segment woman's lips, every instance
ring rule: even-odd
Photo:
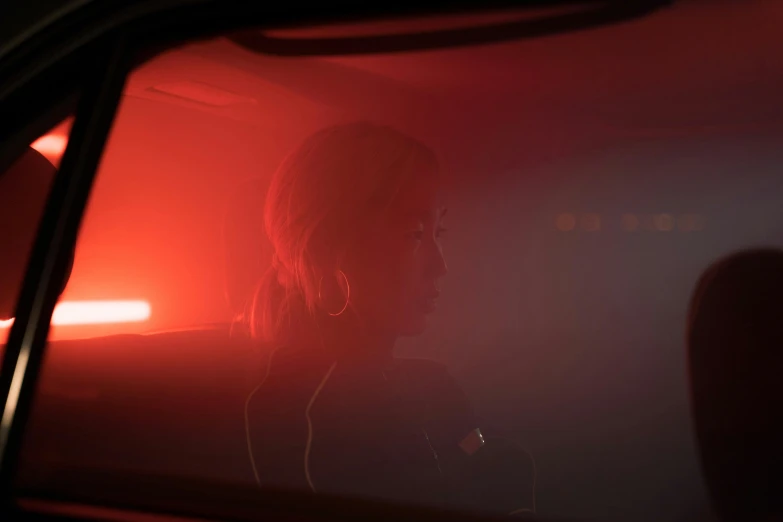
[[[435,311],[437,307],[437,297],[431,297],[429,298],[424,298],[422,302],[422,307],[425,313],[431,313]]]

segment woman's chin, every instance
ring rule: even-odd
[[[400,335],[404,337],[409,337],[421,335],[427,330],[429,323],[427,315],[421,316],[406,322],[400,329]]]

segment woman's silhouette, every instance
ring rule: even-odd
[[[484,443],[466,396],[441,365],[430,361],[397,359],[392,355],[397,338],[423,333],[440,294],[439,281],[448,273],[441,248],[446,210],[442,198],[442,180],[435,154],[424,144],[390,128],[365,122],[330,127],[311,136],[283,163],[271,183],[265,206],[265,228],[275,250],[274,263],[265,275],[246,314],[252,335],[270,349],[269,365],[246,405],[248,445],[257,481],[263,486],[427,504],[455,503],[470,482],[470,458]]]

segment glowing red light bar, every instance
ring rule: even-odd
[[[144,301],[82,301],[78,302],[65,302],[58,304],[53,313],[52,325],[102,324],[109,323],[139,322],[147,320],[151,313],[150,305]]]
[[[70,325],[110,324],[115,323],[140,322],[150,319],[151,307],[146,301],[136,301],[119,300],[115,301],[68,301],[60,303],[56,306],[52,318],[52,325],[59,326]],[[13,318],[5,321],[0,321],[0,328],[9,328],[13,322]]]

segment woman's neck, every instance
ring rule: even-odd
[[[341,359],[349,359],[361,363],[385,365],[391,362],[396,341],[396,336],[382,333],[366,327],[356,321],[349,318],[329,318],[315,321],[315,328],[309,329],[306,338],[301,339],[304,343],[324,352]]]

